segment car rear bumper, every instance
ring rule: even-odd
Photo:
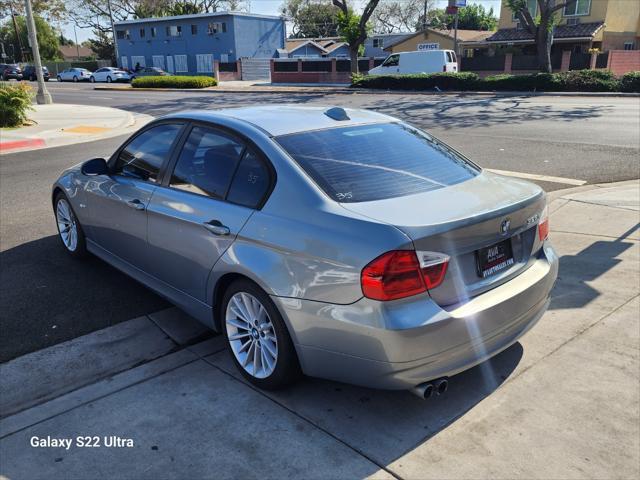
[[[273,297],[287,323],[304,372],[309,375],[377,388],[396,389],[407,389],[429,380],[462,372],[486,360],[512,345],[540,319],[549,305],[549,295],[558,273],[558,259],[549,242],[545,242],[536,259],[528,269],[506,283],[456,306],[441,308],[427,294],[393,302],[379,302],[364,298],[350,305],[337,305],[297,299]]]

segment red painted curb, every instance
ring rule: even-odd
[[[10,150],[31,147],[43,147],[46,145],[44,140],[39,138],[32,139],[19,140],[4,142],[0,142],[0,151],[4,152]]]

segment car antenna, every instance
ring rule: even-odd
[[[349,117],[344,109],[340,107],[331,107],[323,113],[334,120],[339,121],[350,120],[350,117]]]

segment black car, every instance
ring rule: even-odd
[[[5,81],[12,79],[21,80],[23,75],[22,76],[22,71],[18,65],[13,64],[0,64],[1,79]]]
[[[22,72],[23,80],[37,81],[36,69],[34,65],[26,65]],[[44,81],[48,81],[50,77],[50,74],[46,66],[42,66],[42,70]]]

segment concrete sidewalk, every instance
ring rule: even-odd
[[[151,116],[143,114],[133,114],[127,111],[109,107],[63,104],[53,104],[49,105],[34,105],[34,111],[29,112],[29,118],[34,124],[29,126],[13,129],[0,129],[0,155],[20,151],[38,149],[94,141],[134,132],[150,120]]]
[[[219,336],[201,341],[205,333],[197,324],[174,309],[122,324],[0,365],[0,412],[0,474],[10,478],[267,478],[299,477],[308,478],[637,478],[640,473],[640,350],[640,250],[639,245],[640,181],[582,187],[550,194],[552,240],[560,257],[560,274],[549,311],[537,326],[518,343],[490,361],[452,378],[448,393],[425,402],[408,393],[376,391],[308,378],[286,392],[261,392],[246,384],[233,366]],[[101,447],[31,447],[32,438],[98,436]],[[109,447],[111,435],[132,440],[133,446]]]

